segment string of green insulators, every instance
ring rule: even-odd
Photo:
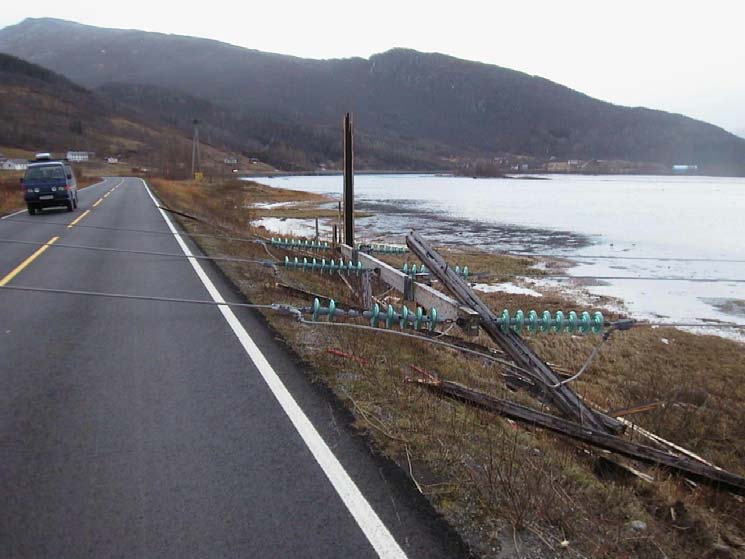
[[[303,239],[281,238],[276,238],[272,237],[270,243],[273,246],[281,248],[293,249],[316,250],[330,250],[332,247],[328,242],[316,242]]]
[[[341,257],[337,263],[333,258],[328,262],[325,258],[318,260],[315,258],[309,259],[304,257],[301,261],[296,256],[292,260],[286,255],[283,263],[285,267],[298,270],[313,272],[318,271],[322,273],[327,272],[331,273],[336,272],[354,273],[358,275],[363,271],[362,263],[358,262],[356,265],[350,260],[346,262]]]
[[[359,311],[352,309],[346,310],[338,308],[332,298],[327,306],[322,306],[316,297],[311,308],[303,308],[300,312],[312,314],[313,321],[317,321],[326,316],[328,321],[332,322],[337,318],[343,317],[350,318],[363,318],[368,319],[373,327],[383,326],[389,329],[397,325],[401,330],[410,329],[419,330],[424,327],[433,332],[437,325],[445,321],[438,316],[437,308],[430,309],[429,314],[424,314],[422,307],[417,307],[416,311],[411,311],[408,307],[404,306],[397,312],[393,305],[388,305],[384,312],[377,303],[369,310]]]
[[[605,324],[603,314],[599,312],[590,313],[585,310],[579,314],[572,310],[566,315],[561,311],[557,311],[553,317],[549,311],[545,311],[540,315],[534,310],[529,311],[527,315],[520,309],[512,317],[509,311],[505,309],[498,320],[501,330],[506,333],[510,330],[520,333],[525,328],[531,333],[541,332],[574,333],[587,334],[592,333],[597,334],[602,333]]]
[[[360,251],[368,253],[391,254],[403,254],[408,252],[408,248],[404,247],[376,244],[359,244],[355,247]]]
[[[413,264],[410,268],[407,262],[402,267],[402,272],[412,277],[419,275],[425,274],[429,275],[430,273],[429,269],[424,265],[417,267],[417,264]],[[464,266],[462,269],[460,266],[456,266],[454,269],[457,274],[466,279],[469,277],[470,273],[468,266]]]

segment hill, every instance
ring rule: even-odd
[[[0,54],[0,146],[32,151],[49,151],[61,153],[71,150],[94,151],[101,157],[117,156],[138,165],[161,166],[164,161],[184,167],[190,156],[191,142],[189,136],[159,120],[148,118],[143,114],[80,86],[66,78],[45,68],[6,54]],[[205,146],[206,159],[216,164],[223,156],[223,150]]]
[[[360,154],[373,166],[448,166],[452,157],[491,157],[511,154],[543,158],[610,159],[698,164],[705,173],[745,174],[745,141],[715,126],[683,116],[648,109],[623,107],[600,101],[542,78],[491,65],[457,59],[446,55],[396,49],[364,59],[313,60],[262,52],[204,39],[128,30],[104,29],[53,19],[29,19],[0,31],[0,49],[59,71],[80,84],[94,88],[116,83],[161,88],[207,102],[230,117],[213,126],[249,145],[246,124],[263,131],[252,138],[264,149],[278,140],[283,149],[303,153],[307,165],[338,159],[338,131],[341,114],[349,110],[356,112],[357,130],[364,133]],[[153,111],[154,99],[150,96],[145,110]],[[165,116],[172,113],[172,107],[161,107]],[[139,106],[139,100],[130,97],[130,104]],[[279,130],[280,140],[268,130]]]

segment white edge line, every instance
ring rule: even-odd
[[[406,559],[406,555],[308,418],[287,389],[275,371],[230,308],[226,306],[217,306],[279,403],[339,496],[378,555],[382,559]],[[191,252],[174,226],[169,216],[162,209],[157,208],[212,299],[217,303],[226,303],[220,293]],[[159,203],[144,180],[140,179],[153,202],[157,207]]]
[[[104,177],[103,180],[98,183],[84,187],[77,190],[81,191],[101,185],[108,181],[112,177]],[[18,215],[27,211],[26,209],[23,209],[0,217],[0,220],[4,220],[14,216]],[[118,186],[124,182],[124,178],[122,180]]]

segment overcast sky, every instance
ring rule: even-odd
[[[606,101],[627,105],[641,105],[685,114],[745,134],[745,0],[628,0],[613,2],[598,0],[539,0],[438,2],[434,1],[380,0],[364,2],[329,0],[294,2],[283,0],[244,2],[213,0],[193,9],[189,3],[130,0],[126,2],[35,0],[29,3],[7,2],[0,11],[0,27],[16,23],[27,17],[56,17],[99,26],[129,28],[206,37],[261,50],[313,58],[364,57],[397,46],[437,52],[499,65],[545,77]]]

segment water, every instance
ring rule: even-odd
[[[640,277],[745,278],[745,262],[684,262],[657,260],[663,258],[731,259],[745,261],[745,178],[618,176],[549,176],[550,180],[482,179],[425,175],[361,175],[354,178],[357,209],[376,213],[375,217],[357,220],[358,236],[368,240],[383,238],[401,243],[406,232],[414,228],[438,244],[465,245],[500,251],[561,254],[571,258],[576,265],[569,270],[574,275]],[[622,298],[632,316],[670,322],[745,322],[745,284],[730,282],[706,283],[674,281],[609,280],[585,287],[592,293]],[[259,180],[269,185],[341,196],[342,182],[341,176],[268,177]],[[576,256],[620,256],[626,259],[594,259]],[[632,260],[628,257],[644,257],[652,260]]]

